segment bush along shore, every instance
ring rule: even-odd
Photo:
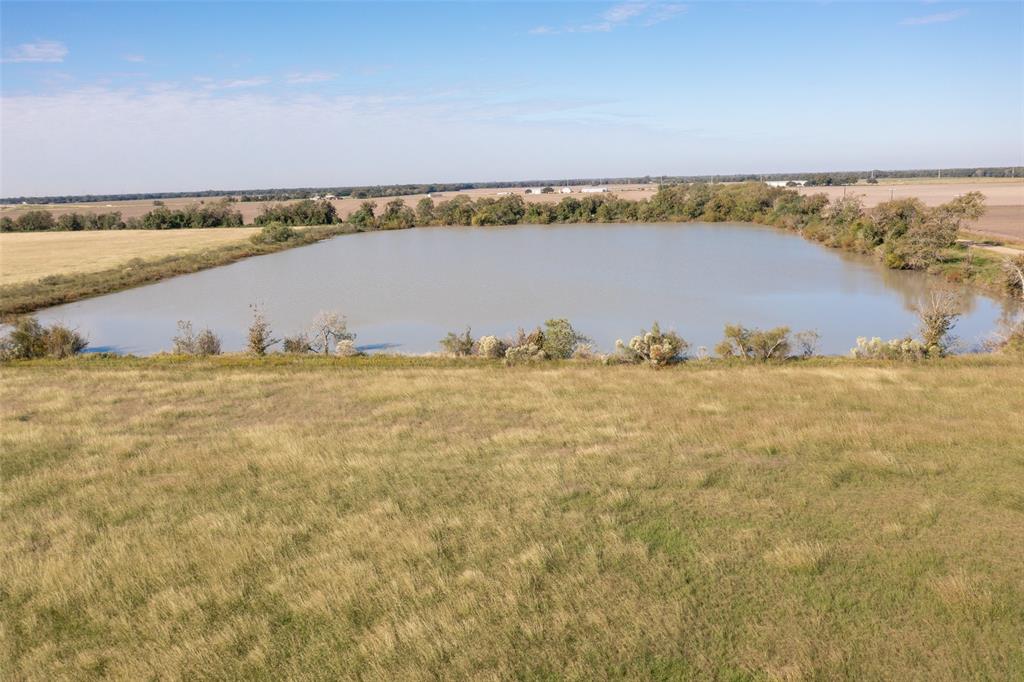
[[[564,360],[639,365],[661,368],[691,360],[707,361],[713,356],[703,345],[690,354],[692,345],[674,330],[663,330],[657,322],[626,340],[618,339],[612,353],[604,354],[595,349],[590,339],[578,332],[566,318],[551,319],[530,331],[521,329],[511,339],[488,335],[475,337],[468,326],[462,333],[451,332],[439,342],[441,357],[497,361],[512,365]],[[254,357],[316,355],[347,358],[365,355],[355,344],[356,335],[348,329],[346,317],[336,312],[321,311],[306,329],[279,338],[260,306],[252,305],[252,321],[246,333],[246,346],[242,354]],[[856,359],[910,361],[941,358],[954,354],[958,345],[952,333],[961,310],[956,295],[947,292],[933,295],[918,307],[919,338],[908,337],[898,339],[858,338],[849,355]],[[771,363],[816,358],[819,334],[814,329],[795,332],[784,326],[769,329],[749,328],[736,323],[724,326],[722,341],[715,346],[714,353],[722,361]],[[0,361],[68,358],[82,353],[88,346],[87,338],[59,323],[45,328],[35,317],[24,316],[16,320],[9,332],[0,339]],[[202,357],[222,354],[222,340],[210,329],[195,330],[191,321],[181,320],[170,345],[169,355]],[[986,350],[1024,359],[1024,316],[1005,320],[986,343]]]
[[[263,228],[250,245],[225,247],[204,253],[136,263],[98,273],[49,277],[37,282],[0,287],[0,315],[12,315],[118,290],[276,250],[305,244],[347,232],[434,226],[484,226],[632,222],[749,222],[787,229],[830,247],[874,256],[888,268],[926,271],[954,282],[977,285],[989,291],[1016,297],[1024,295],[1024,255],[1009,259],[956,244],[959,231],[984,213],[984,195],[973,191],[937,207],[927,207],[919,199],[896,199],[867,210],[858,197],[842,197],[830,202],[824,194],[804,196],[794,190],[751,182],[734,184],[702,183],[663,185],[651,199],[627,200],[611,195],[569,196],[556,203],[527,203],[519,194],[474,200],[464,194],[441,202],[425,197],[412,208],[401,197],[386,202],[382,208],[368,200],[342,222],[331,202],[307,200],[269,206],[254,221]],[[47,211],[31,211],[14,220],[3,218],[2,231],[144,228],[161,229],[241,225],[241,215],[222,204],[172,211],[162,207],[127,224],[116,214],[52,217]],[[316,230],[295,231],[298,226],[321,226]]]

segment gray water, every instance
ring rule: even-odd
[[[225,351],[241,349],[251,316],[250,304],[259,302],[278,337],[302,331],[321,309],[344,313],[361,349],[413,353],[437,352],[440,337],[471,325],[475,335],[507,336],[553,317],[566,317],[601,350],[611,350],[617,337],[627,339],[655,321],[678,332],[694,346],[713,347],[721,338],[723,325],[731,322],[760,327],[786,325],[794,330],[815,329],[821,334],[820,352],[845,355],[859,336],[901,337],[916,332],[915,306],[940,281],[919,273],[890,271],[865,258],[831,250],[778,229],[742,224],[678,224],[521,226],[497,228],[442,227],[348,235],[330,240],[43,311],[40,319],[68,323],[88,335],[92,349],[144,355],[170,349],[178,320],[191,320],[197,330],[208,326],[223,338]],[[995,327],[1001,311],[998,301],[965,292],[966,309],[955,330],[967,349],[978,345]]]

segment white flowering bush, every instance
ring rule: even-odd
[[[510,364],[533,361],[546,360],[548,356],[544,349],[545,336],[542,330],[538,328],[528,334],[519,329],[517,338],[505,352],[505,359]]]
[[[662,332],[656,321],[649,332],[642,330],[641,334],[633,337],[627,345],[621,339],[616,341],[616,360],[624,362],[639,363],[645,362],[658,367],[667,365],[682,359],[690,344],[674,332]]]
[[[853,358],[864,359],[909,360],[922,359],[929,356],[929,349],[922,343],[909,337],[885,341],[878,337],[871,338],[859,337],[857,341],[857,346],[850,351]]]
[[[507,344],[495,336],[489,335],[480,338],[477,342],[477,354],[482,357],[494,359],[505,357],[507,348]]]
[[[339,357],[352,357],[364,354],[356,347],[353,339],[340,339],[336,345],[336,352]]]

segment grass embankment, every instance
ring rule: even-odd
[[[330,237],[355,231],[351,226],[339,225],[299,228],[300,237],[287,242],[270,244],[256,244],[246,238],[202,250],[195,250],[154,258],[135,258],[111,267],[91,272],[73,272],[50,275],[34,281],[12,283],[0,287],[0,317],[31,312],[42,308],[118,291],[150,283],[171,277],[227,264],[248,257],[272,253],[286,249],[313,243]],[[96,232],[101,236],[111,235],[112,239],[118,240],[118,232]],[[177,230],[184,239],[191,230]],[[246,228],[217,228],[226,232]],[[65,233],[70,237],[82,233]]]
[[[96,677],[430,679],[442,678],[1019,679],[1024,675],[1024,390],[1024,363],[978,356],[902,365],[823,360],[779,366],[690,365],[657,372],[642,368],[563,364],[519,367],[422,359],[85,359],[0,366],[4,513],[0,522],[2,669],[18,680]]]

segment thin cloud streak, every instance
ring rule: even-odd
[[[286,83],[294,85],[297,84],[306,84],[326,82],[334,79],[337,74],[321,71],[315,71],[311,72],[296,72],[287,74],[285,78]]]
[[[688,10],[685,4],[669,2],[625,2],[613,6],[602,13],[595,21],[579,24],[569,25],[559,29],[546,25],[539,25],[529,30],[530,35],[550,35],[570,33],[607,33],[621,27],[629,26],[650,27],[672,19]]]
[[[69,52],[68,48],[62,43],[58,41],[43,40],[32,43],[25,43],[17,46],[7,51],[2,59],[3,63],[62,63]]]
[[[951,22],[968,15],[968,10],[964,9],[916,17],[909,17],[900,22],[902,26],[917,26]]]

